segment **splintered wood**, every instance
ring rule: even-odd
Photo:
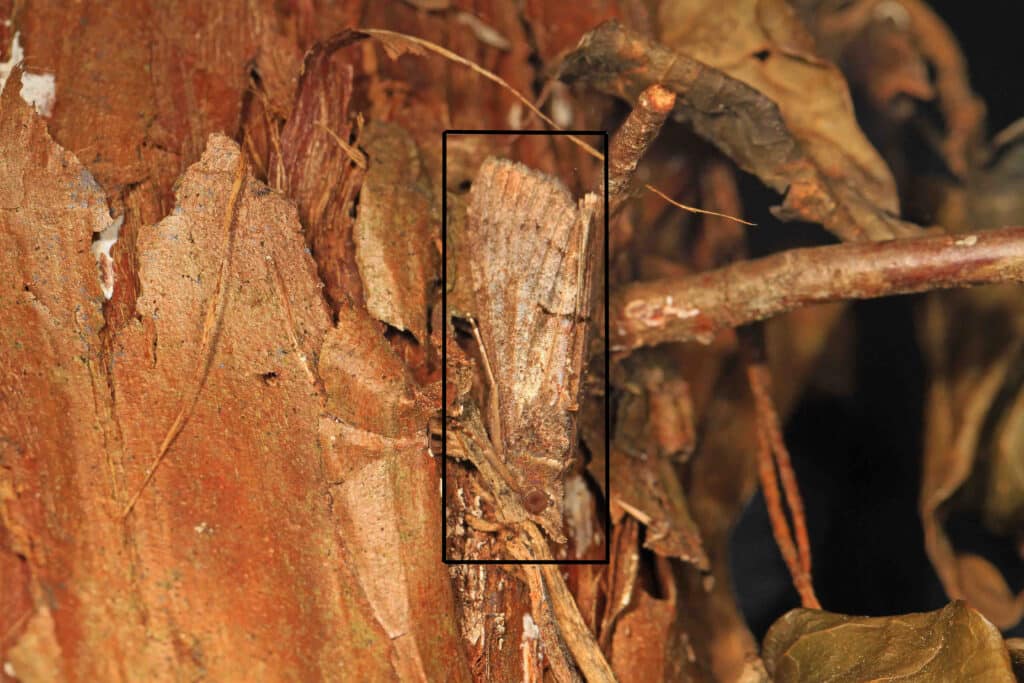
[[[499,490],[490,489],[498,500],[498,518],[507,523],[521,520],[524,516],[541,525],[553,541],[564,544],[563,521],[564,476],[576,453],[576,414],[578,410],[595,259],[600,243],[597,196],[590,193],[577,203],[559,181],[511,161],[492,159],[485,161],[471,187],[467,229],[462,237],[471,283],[481,380],[485,388],[481,414],[486,433],[472,427],[477,410],[453,410],[449,443],[485,440],[491,442],[462,449],[486,480],[505,479]],[[461,399],[465,407],[472,399],[468,395]]]

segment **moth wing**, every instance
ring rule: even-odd
[[[583,287],[581,261],[592,220],[592,210],[581,210],[560,181],[515,162],[490,158],[483,163],[470,191],[468,233],[476,319],[495,383],[490,400],[497,403],[501,435],[490,434],[500,444],[530,510],[543,519],[545,528],[557,538],[561,534],[562,476],[572,454],[575,421],[573,415],[578,397],[584,323],[578,316]],[[550,505],[541,508],[536,490],[548,495]]]

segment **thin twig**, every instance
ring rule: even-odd
[[[771,376],[765,362],[755,361],[747,364],[748,379],[755,405],[758,434],[758,471],[774,534],[804,607],[821,609],[814,591],[811,575],[811,553],[802,500],[787,448],[782,437],[780,421],[771,396]],[[791,532],[783,508],[778,486],[780,479],[793,526]]]
[[[559,80],[555,77],[551,77],[546,80],[534,104],[534,109],[539,110],[544,107],[553,90],[554,86]],[[534,115],[532,108],[521,122],[520,127],[524,129],[532,123],[532,118]]]
[[[192,384],[182,401],[178,412],[146,473],[140,486],[124,508],[121,516],[124,520],[130,515],[135,505],[150,482],[169,449],[191,415],[207,378],[216,349],[215,341],[225,307],[225,283],[229,273],[234,244],[235,226],[248,170],[245,154],[240,151],[234,180],[224,216],[223,229],[226,245],[214,290],[208,301],[201,339],[199,357]]]
[[[317,372],[310,362],[310,355],[306,353],[301,344],[297,334],[297,328],[283,277],[276,260],[273,256],[269,255],[266,258],[270,265],[269,270],[272,276],[273,282],[286,319],[286,332],[299,361],[303,368],[310,382],[322,399],[326,399],[327,393]]]
[[[938,96],[938,104],[944,116],[946,132],[941,150],[949,167],[957,176],[962,177],[967,173],[973,144],[979,143],[984,131],[985,106],[983,101],[971,90],[966,60],[951,29],[928,4],[919,0],[904,0],[899,5],[909,18],[910,28],[916,39],[916,44],[935,72],[934,81]]]
[[[437,44],[412,35],[381,29],[360,28],[356,32],[373,37],[382,42],[389,53],[396,55],[404,51],[427,50],[468,68],[485,78],[497,84],[515,97],[531,112],[555,130],[564,130],[546,115],[525,96],[498,75],[459,55]],[[708,213],[749,225],[746,221],[731,216],[706,211],[682,204],[670,198],[650,185],[645,185],[646,189],[650,190],[676,207],[695,213]],[[575,144],[600,161],[604,161],[604,155],[592,146],[575,136],[566,134],[568,138]],[[410,45],[415,47],[410,50]]]
[[[411,35],[382,29],[360,28],[358,32],[379,39],[387,49],[398,52],[408,49],[403,43],[410,43],[423,50],[427,50],[468,68],[479,75],[497,84],[515,97],[531,112],[557,131],[561,129],[554,121],[539,109],[524,95],[499,76],[472,61],[433,42]],[[576,137],[570,135],[569,138],[592,156],[603,161],[604,157],[597,149]]]
[[[799,582],[797,578],[801,572],[799,555],[787,522],[776,475],[770,442],[763,425],[759,419],[756,426],[758,446],[756,452],[759,479],[774,538],[795,585]]]
[[[669,203],[677,207],[693,213],[709,215],[728,219],[747,226],[756,226],[756,224],[728,214],[689,206],[681,203],[673,199],[661,191],[649,184],[644,184],[645,188],[663,199]]]
[[[719,330],[736,327],[812,304],[854,299],[865,299],[982,284],[1024,281],[1024,228],[1015,227],[966,235],[942,235],[791,250],[764,258],[744,261],[700,274],[630,284],[620,289],[611,302],[612,351],[625,351],[666,342],[700,341],[708,344]]]
[[[614,216],[628,197],[631,183],[640,161],[661,130],[676,101],[676,95],[662,86],[655,84],[644,90],[640,95],[634,107],[626,119],[613,136],[609,145],[608,180],[609,213]]]
[[[359,149],[341,139],[340,136],[323,122],[318,122],[318,126],[322,128],[329,135],[356,166],[365,171],[368,167],[366,155]]]
[[[503,444],[504,440],[499,409],[500,399],[497,382],[494,376],[487,351],[482,339],[477,322],[473,316],[467,315],[482,361],[488,383],[487,389],[488,393],[487,415],[489,432],[494,443]]]

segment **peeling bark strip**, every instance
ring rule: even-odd
[[[364,130],[360,143],[370,156],[370,165],[361,189],[358,215],[353,228],[354,251],[368,311],[373,317],[399,329],[409,331],[421,342],[426,338],[428,301],[434,275],[438,271],[437,254],[431,242],[433,199],[427,183],[421,181],[421,161],[414,139],[401,126],[372,120]]]
[[[214,291],[208,300],[201,334],[200,353],[192,381],[180,404],[178,412],[145,474],[141,483],[124,508],[121,518],[126,518],[131,512],[173,443],[190,417],[205,383],[216,349],[215,344],[226,301],[225,296],[225,282],[231,267],[231,259],[235,241],[236,223],[244,185],[248,177],[248,168],[245,155],[238,154],[233,183],[225,206],[223,222],[223,233],[226,246],[218,271]]]
[[[470,255],[475,311],[489,381],[486,417],[489,437],[503,457],[523,507],[557,542],[563,542],[563,478],[573,454],[589,308],[593,263],[590,257],[600,243],[596,234],[598,198],[589,194],[577,205],[560,182],[512,161],[489,159],[483,164],[471,190],[468,225],[464,240]]]
[[[612,351],[623,351],[667,342],[698,341],[709,344],[717,331],[761,320],[811,304],[854,299],[866,299],[983,284],[1024,281],[1024,228],[1015,227],[975,234],[951,236],[945,235],[791,250],[764,258],[745,261],[702,274],[633,284],[623,288],[611,301]]]

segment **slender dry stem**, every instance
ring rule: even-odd
[[[628,197],[631,184],[640,161],[661,130],[676,101],[676,95],[662,86],[655,84],[644,90],[640,95],[632,111],[611,139],[608,157],[608,178],[609,212],[613,216]]]
[[[787,448],[782,437],[780,421],[771,396],[771,377],[767,365],[756,360],[747,364],[748,379],[754,399],[757,418],[758,444],[757,458],[759,475],[774,535],[804,607],[821,609],[814,591],[811,570],[811,552],[802,500]],[[784,510],[779,488],[779,480],[792,521],[792,530]]]
[[[792,250],[764,258],[744,261],[700,274],[630,284],[620,289],[611,302],[612,351],[622,351],[669,342],[697,340],[708,344],[719,330],[758,321],[811,304],[854,299],[863,299],[983,284],[1024,281],[1024,228],[1015,227],[966,235],[940,235]]]

